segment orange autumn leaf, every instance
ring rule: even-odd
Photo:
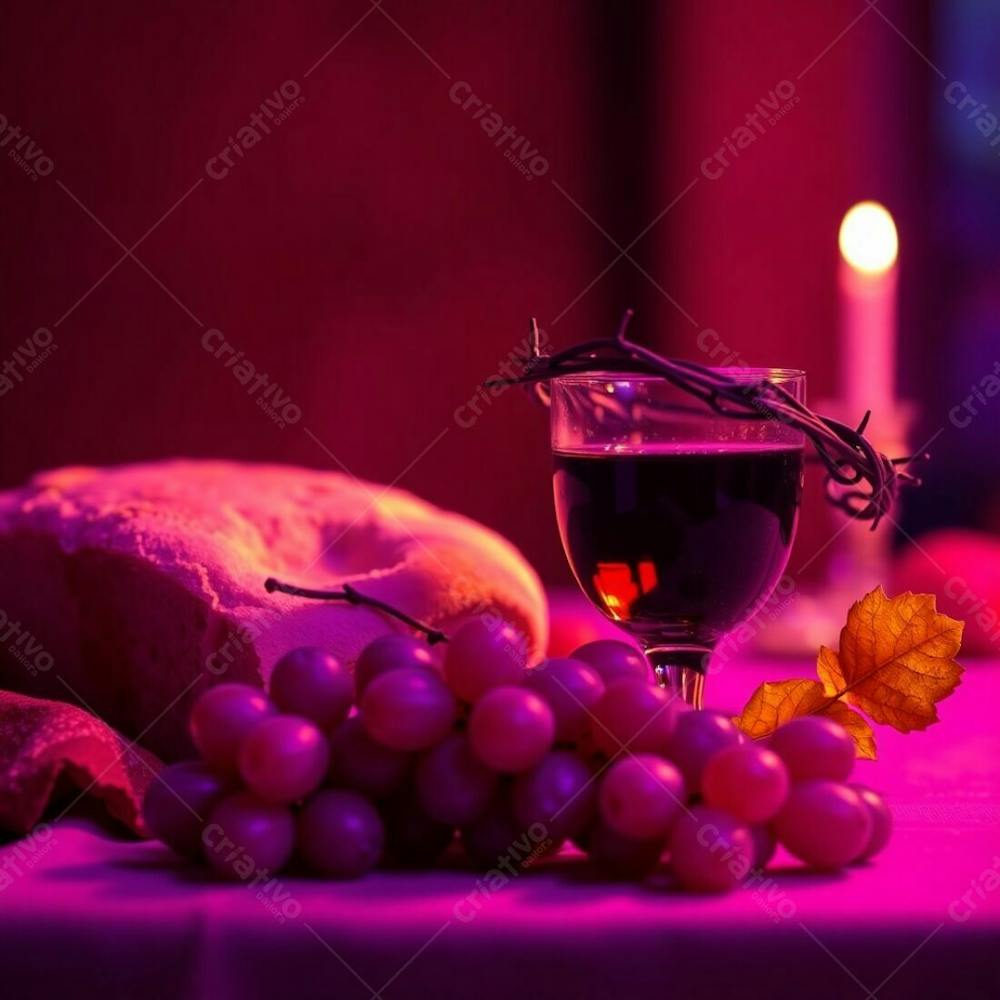
[[[843,677],[840,668],[838,652],[821,645],[817,659],[817,673],[828,698],[836,696],[837,692],[844,686]]]
[[[765,682],[759,685],[739,716],[734,721],[741,730],[752,738],[764,738],[784,723],[801,715],[809,714],[826,698],[823,686],[819,681],[806,679],[793,679],[777,682]]]
[[[937,612],[933,596],[905,593],[889,599],[880,586],[852,606],[840,637],[840,653],[823,646],[816,662],[819,680],[798,679],[760,684],[736,721],[737,725],[752,738],[764,738],[790,719],[809,714],[824,714],[843,725],[851,736],[858,756],[874,760],[876,753],[871,725],[856,709],[878,722],[905,732],[924,729],[938,719],[936,703],[954,691],[963,670],[954,659],[960,648],[963,624]]]
[[[891,726],[901,732],[920,730],[939,720],[935,703],[951,694],[960,682],[962,668],[954,659],[961,645],[963,623],[937,612],[934,595],[918,595],[907,592],[890,599],[880,586],[852,606],[841,634],[839,655],[821,648],[817,670],[829,697],[842,699],[859,709],[876,722]]]
[[[875,741],[871,728],[864,718],[839,700],[831,700],[819,680],[793,679],[779,682],[765,682],[758,687],[740,715],[734,721],[740,729],[752,738],[763,738],[791,719],[807,714],[824,714],[840,723],[851,736],[854,742],[857,756],[867,759],[876,759]]]
[[[856,756],[862,759],[875,760],[877,756],[875,739],[871,726],[863,716],[839,700],[827,702],[817,713],[830,717],[840,724],[847,732],[854,743]]]

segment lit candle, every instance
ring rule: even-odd
[[[839,276],[841,323],[841,396],[848,420],[860,420],[865,410],[871,409],[876,419],[891,420],[895,398],[896,308],[898,238],[892,215],[880,204],[872,200],[855,204],[846,214],[839,230],[840,265]]]

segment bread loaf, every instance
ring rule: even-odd
[[[467,518],[440,510],[406,492],[357,481],[343,474],[284,466],[213,461],[176,460],[111,468],[70,467],[40,474],[24,487],[0,494],[0,687],[81,704],[168,761],[190,753],[184,724],[191,701],[207,686],[227,679],[262,684],[279,655],[296,646],[319,644],[350,663],[371,638],[402,626],[376,610],[265,593],[263,582],[270,575],[313,587],[335,587],[347,580],[363,593],[388,602],[418,619],[446,630],[465,616],[487,610],[505,617],[524,633],[535,656],[544,650],[547,628],[544,598],[538,579],[521,555],[500,536]]]

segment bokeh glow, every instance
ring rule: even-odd
[[[874,201],[864,201],[853,206],[845,215],[839,230],[839,246],[841,254],[851,267],[866,274],[875,275],[882,274],[894,265],[898,252],[898,235],[892,216],[884,206]]]

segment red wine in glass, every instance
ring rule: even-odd
[[[801,498],[803,455],[801,435],[777,421],[732,420],[699,408],[697,401],[676,399],[678,389],[650,376],[626,380],[618,374],[611,381],[573,375],[553,383],[554,499],[561,538],[573,575],[591,602],[640,642],[662,682],[694,702],[700,701],[702,677],[712,648],[767,600],[784,572],[795,531]]]

